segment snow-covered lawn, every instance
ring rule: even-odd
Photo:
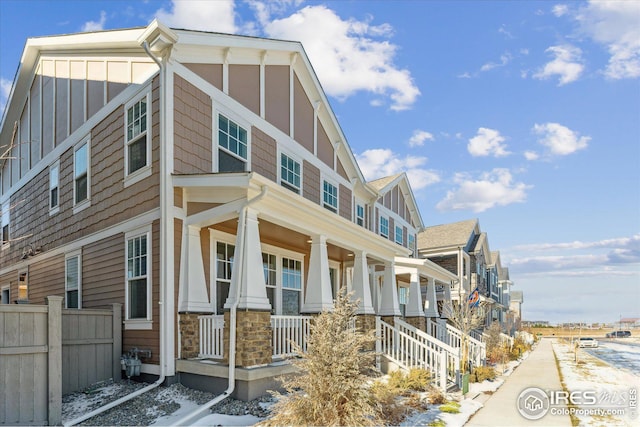
[[[629,370],[618,369],[589,354],[583,349],[578,349],[577,362],[574,348],[566,341],[556,339],[553,343],[553,348],[559,363],[565,387],[570,392],[595,392],[596,404],[579,404],[579,398],[574,403],[577,410],[575,414],[580,421],[580,425],[591,426],[639,426],[637,399],[637,394],[640,383],[640,377]],[[614,351],[635,353],[635,357],[640,358],[640,353],[622,344],[610,343],[600,343]],[[635,418],[632,418],[630,404],[635,398]],[[593,409],[597,410],[601,409],[605,412],[598,414],[594,413]],[[623,412],[622,414],[612,412]]]

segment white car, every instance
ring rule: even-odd
[[[596,339],[589,337],[580,337],[578,341],[578,346],[582,348],[588,347],[593,348],[597,348],[598,346],[598,342]]]

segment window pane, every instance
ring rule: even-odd
[[[53,208],[57,207],[59,202],[58,195],[58,188],[55,188],[50,191],[50,207]]]
[[[128,173],[130,174],[146,166],[147,158],[146,137],[143,136],[128,146]]]
[[[75,172],[74,176],[77,177],[87,172],[87,144],[83,144],[79,149],[75,151]]]
[[[245,162],[227,153],[222,150],[219,150],[219,172],[245,172]]]
[[[145,279],[129,280],[129,319],[147,319],[147,280]]]
[[[66,294],[66,307],[69,308],[78,308],[78,293],[77,289],[72,291],[67,291]]]
[[[218,281],[216,284],[216,306],[217,314],[222,314],[224,310],[224,305],[228,297],[230,285],[229,282]]]
[[[86,174],[77,178],[76,177],[75,185],[76,183],[75,203],[78,203],[87,199],[88,195],[87,188],[88,181],[87,180],[87,176]]]
[[[282,289],[282,315],[296,315],[300,314],[300,292],[294,290]]]
[[[78,271],[78,261],[79,261],[78,257],[74,257],[67,259],[66,266],[66,289],[71,290],[78,289],[78,280],[79,276]]]

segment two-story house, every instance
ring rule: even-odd
[[[150,349],[142,365],[143,374],[212,389],[225,389],[210,377],[226,380],[233,368],[239,397],[249,398],[262,393],[285,368],[272,363],[291,353],[289,338],[300,337],[309,315],[331,309],[336,291],[346,286],[360,301],[361,322],[372,329],[376,316],[424,316],[425,305],[435,314],[435,280],[449,289],[456,275],[415,257],[417,234],[424,226],[405,174],[366,183],[301,43],[168,28],[155,20],[148,27],[28,39],[1,124],[0,142],[11,150],[0,163],[0,203],[2,207],[2,247],[0,251],[0,286],[3,302],[43,303],[47,295],[64,295],[66,309],[98,308],[116,302],[123,304],[123,349]]]

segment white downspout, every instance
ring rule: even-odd
[[[102,413],[110,409],[158,387],[165,381],[166,376],[164,359],[165,353],[165,341],[163,337],[163,333],[166,328],[165,322],[164,293],[160,292],[159,300],[160,310],[159,352],[160,372],[160,376],[156,382],[96,409],[86,414],[62,424],[66,427],[76,425],[86,420]],[[164,70],[161,61],[150,52],[147,41],[142,45],[145,51],[156,63],[160,69],[160,77],[164,80]],[[164,123],[163,116],[164,110],[162,101],[164,97],[164,81],[160,85],[161,92],[160,97],[161,101],[160,104],[161,123]]]
[[[211,407],[230,396],[235,389],[235,358],[237,333],[236,329],[237,317],[237,310],[240,300],[241,282],[243,273],[242,268],[238,268],[237,271],[240,277],[238,277],[235,296],[230,311],[229,363],[228,384],[228,388],[221,394],[175,422],[174,425],[179,426],[185,425],[189,421],[206,411]],[[268,191],[268,186],[261,186],[261,193],[244,203],[239,210],[239,227],[238,232],[242,246],[234,261],[240,266],[242,266],[245,250],[246,214],[248,206],[264,198]]]

